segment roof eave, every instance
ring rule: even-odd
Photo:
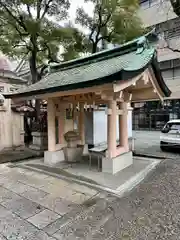
[[[164,97],[169,97],[171,95],[171,91],[170,90],[167,86],[161,74],[160,67],[159,69],[159,64],[156,57],[154,57],[151,64],[153,70],[156,78],[161,89],[164,94],[163,98]]]
[[[54,93],[62,91],[68,91],[73,90],[80,89],[97,86],[109,83],[114,83],[112,82],[119,80],[117,79],[124,80],[128,80],[129,78],[133,78],[138,75],[142,73],[146,67],[144,67],[140,69],[135,71],[122,71],[124,70],[119,71],[114,74],[93,80],[88,81],[79,83],[71,84],[63,86],[54,87],[46,89],[44,89],[28,92],[18,93],[4,94],[4,97],[8,99],[9,98],[21,98],[47,94],[52,93]]]

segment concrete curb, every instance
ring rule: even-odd
[[[171,159],[172,160],[177,159],[177,156],[173,156],[163,155],[165,156],[158,154],[160,153],[154,154],[153,154],[146,152],[140,152],[134,151],[133,154],[134,158],[135,157],[150,158],[163,160],[167,159]],[[168,152],[166,153],[167,155],[168,153]],[[165,152],[163,153],[165,154]]]
[[[147,158],[159,159],[164,160],[168,158],[164,156],[163,156],[156,154],[158,155],[149,154],[151,153],[146,153],[138,152],[134,151],[133,154],[134,157],[138,157]]]
[[[137,174],[133,177],[131,178],[123,184],[118,188],[116,190],[118,195],[121,196],[126,192],[130,191],[135,187],[142,181],[143,181],[148,174],[162,161],[158,160],[153,160],[151,164],[150,164],[144,169]]]
[[[130,191],[140,183],[148,174],[149,173],[162,161],[158,160],[155,160],[153,159],[151,164],[150,164],[144,169],[139,172],[139,173],[132,177],[127,181],[115,190],[112,189],[104,186],[102,185],[94,184],[84,181],[69,177],[68,177],[54,173],[36,168],[34,167],[27,166],[24,164],[23,164],[19,166],[14,166],[17,167],[22,167],[26,169],[35,171],[41,173],[47,174],[50,176],[54,177],[71,182],[87,186],[87,187],[94,188],[94,189],[107,192],[117,197],[122,197],[125,193]]]

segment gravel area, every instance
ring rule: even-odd
[[[113,240],[117,239],[145,240],[145,239],[152,240],[156,239],[171,240],[180,239],[180,161],[176,160],[166,160],[161,163],[151,175],[133,191],[128,195],[116,201],[111,205],[113,209],[114,214],[100,229],[93,237],[93,239],[109,239]]]

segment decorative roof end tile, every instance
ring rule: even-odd
[[[141,54],[144,50],[145,49],[149,48],[149,43],[148,39],[144,36],[143,36],[139,38],[137,42],[137,49],[136,54]]]

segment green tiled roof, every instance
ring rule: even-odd
[[[52,67],[49,74],[37,83],[24,88],[19,89],[17,92],[5,97],[12,97],[29,96],[38,94],[42,94],[50,92],[54,92],[68,90],[79,88],[87,87],[105,83],[112,82],[116,80],[125,80],[133,77],[142,72],[150,64],[154,64],[157,71],[156,56],[156,52],[154,48],[148,44],[147,36],[134,40],[121,46],[120,47],[94,54],[88,57],[75,60],[71,61]],[[164,85],[165,95],[169,95],[170,93],[168,89]],[[162,85],[164,84],[161,75],[159,75],[161,79],[160,80]]]

